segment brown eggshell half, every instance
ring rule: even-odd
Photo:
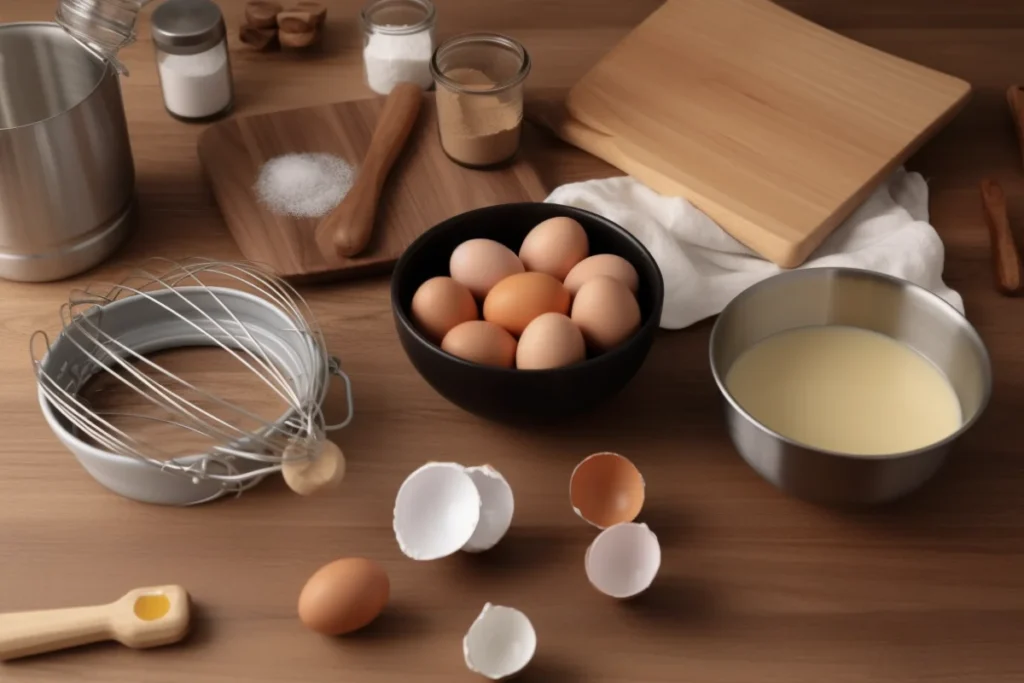
[[[632,522],[639,514],[645,501],[645,482],[639,471],[629,459],[615,453],[604,452],[591,455],[578,464],[572,475],[570,483],[570,497],[573,508],[582,519],[601,529],[621,523]]]

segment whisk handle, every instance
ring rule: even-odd
[[[110,605],[81,607],[4,614],[0,615],[0,661],[49,652],[107,640],[114,638]]]

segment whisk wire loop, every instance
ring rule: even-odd
[[[281,468],[288,444],[304,444],[298,451],[315,458],[327,432],[348,427],[354,416],[352,387],[337,358],[328,355],[323,334],[308,304],[294,288],[262,264],[194,258],[179,262],[156,257],[115,283],[98,283],[74,291],[60,308],[61,334],[52,342],[42,330],[31,337],[30,348],[43,410],[56,433],[81,459],[83,450],[98,449],[104,454],[134,459],[197,482],[219,482],[221,493],[239,493]],[[154,352],[188,345],[219,348],[285,406],[285,413],[272,420],[183,378],[149,356]],[[208,439],[212,444],[205,452],[184,456],[170,454],[162,444],[141,438],[121,426],[126,418],[139,419]],[[134,409],[98,410],[82,392],[87,383],[101,374],[139,398],[138,406],[150,406],[157,414]],[[327,424],[323,406],[332,377],[343,381],[348,415],[338,424]]]

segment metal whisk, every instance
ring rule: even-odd
[[[95,478],[118,493],[135,499],[165,504],[191,504],[242,491],[281,470],[292,488],[304,494],[341,479],[345,464],[340,451],[324,435],[349,424],[353,415],[351,384],[336,359],[328,355],[323,335],[309,307],[293,287],[259,264],[193,259],[180,263],[154,258],[119,283],[74,290],[60,310],[63,330],[51,344],[44,331],[34,333],[31,344],[41,408],[53,431]],[[176,375],[147,356],[161,350],[197,346],[218,347],[258,378],[258,384],[283,402],[287,409],[281,417],[272,421]],[[176,434],[205,437],[215,444],[205,452],[175,457],[163,444],[145,440],[114,423],[124,418],[154,421],[173,428]],[[82,392],[87,382],[100,375],[117,386],[130,389],[150,414],[124,409],[98,410]],[[332,374],[344,381],[349,415],[339,424],[327,425],[322,406]],[[39,341],[45,341],[45,353],[41,355]]]

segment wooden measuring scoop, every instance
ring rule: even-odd
[[[320,251],[329,258],[336,256],[351,257],[359,254],[366,248],[372,235],[380,196],[390,170],[409,137],[419,113],[423,97],[421,88],[413,83],[399,83],[388,95],[365,157],[357,172],[357,176],[351,188],[340,204],[321,220],[316,231],[316,238]]]
[[[180,640],[188,633],[190,614],[189,595],[181,586],[168,585],[133,590],[117,601],[109,604],[94,606],[0,614],[0,661],[49,652],[109,640],[115,640],[130,648],[143,649],[170,644]]]

